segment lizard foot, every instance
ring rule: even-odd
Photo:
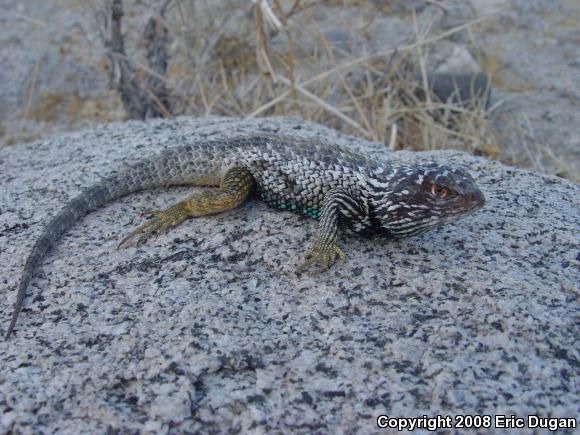
[[[346,255],[336,243],[327,243],[316,240],[311,249],[307,252],[304,263],[298,268],[298,272],[303,272],[312,266],[315,266],[315,272],[322,272],[328,269],[339,259],[346,259]]]
[[[118,247],[123,247],[133,245],[138,245],[144,242],[149,236],[153,235],[157,236],[166,232],[173,227],[176,226],[188,218],[188,214],[181,204],[179,204],[162,211],[152,210],[144,212],[143,215],[147,216],[151,216],[151,220],[131,232],[124,237],[119,244]]]

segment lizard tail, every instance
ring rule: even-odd
[[[18,287],[17,295],[10,323],[4,338],[8,339],[13,331],[22,308],[27,288],[35,272],[43,257],[69,228],[82,217],[92,210],[110,200],[110,195],[106,180],[105,182],[87,190],[68,203],[47,225],[44,230],[34,244],[24,266]]]
[[[45,255],[63,235],[70,228],[85,215],[111,201],[128,194],[142,190],[165,186],[186,184],[195,185],[214,185],[213,178],[200,172],[203,162],[197,161],[197,165],[191,165],[191,159],[183,158],[193,150],[184,147],[165,151],[153,158],[139,162],[119,174],[105,179],[96,185],[87,189],[64,206],[61,210],[46,226],[34,244],[24,266],[18,287],[16,299],[10,323],[5,335],[6,340],[12,333],[22,308],[28,286],[34,275],[37,268]]]

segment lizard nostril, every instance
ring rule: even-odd
[[[468,194],[467,197],[468,201],[472,203],[475,203],[480,206],[483,206],[485,202],[485,199],[483,195],[480,191],[476,191]]]

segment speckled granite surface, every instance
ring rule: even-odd
[[[175,431],[336,432],[375,432],[377,415],[499,414],[577,417],[579,409],[578,367],[580,187],[561,180],[514,169],[463,154],[450,152],[417,155],[398,153],[401,159],[429,158],[463,163],[476,176],[487,198],[486,208],[465,220],[413,239],[387,243],[344,237],[341,243],[350,259],[318,277],[298,276],[294,272],[316,231],[316,222],[251,202],[234,211],[214,217],[190,220],[170,233],[140,247],[116,250],[118,238],[141,222],[140,211],[167,206],[188,193],[184,188],[134,194],[96,211],[71,230],[44,261],[41,276],[35,279],[13,338],[0,344],[0,432],[104,432],[111,429],[159,432]],[[386,157],[380,147],[295,120],[281,119],[240,121],[217,119],[120,124],[0,150],[0,317],[2,330],[7,326],[21,264],[44,220],[79,190],[112,171],[125,156],[132,161],[155,150],[203,138],[264,130],[304,136],[316,135]]]

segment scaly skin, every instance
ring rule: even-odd
[[[43,256],[75,222],[91,211],[122,196],[145,189],[175,185],[189,185],[201,187],[189,198],[164,211],[148,212],[153,218],[125,237],[120,245],[144,242],[150,235],[163,233],[188,218],[212,214],[237,207],[253,194],[273,207],[300,213],[320,221],[318,236],[299,271],[312,270],[324,271],[345,255],[337,244],[339,230],[365,237],[402,237],[419,234],[470,213],[483,206],[484,198],[472,178],[464,170],[431,163],[418,165],[402,164],[395,161],[379,162],[335,146],[314,141],[301,141],[279,136],[260,135],[239,137],[224,141],[209,141],[167,150],[114,175],[89,188],[72,200],[49,222],[35,243],[26,261],[19,285],[11,322],[6,333],[6,339],[12,333],[22,307],[28,286]]]

